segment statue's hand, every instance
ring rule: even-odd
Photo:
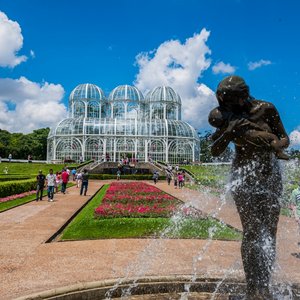
[[[230,136],[234,136],[237,129],[243,127],[243,126],[247,126],[250,124],[244,119],[236,119],[231,121],[230,121],[227,128],[225,132],[226,135]]]

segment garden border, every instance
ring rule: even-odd
[[[63,231],[71,222],[81,211],[101,190],[105,185],[104,183],[86,202],[72,214],[72,215],[58,230],[47,239],[44,243],[50,243],[55,241],[55,240]]]

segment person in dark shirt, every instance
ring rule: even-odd
[[[45,176],[43,175],[41,170],[40,169],[39,173],[36,178],[37,180],[36,198],[36,202],[37,201],[40,199],[41,202],[42,200],[44,187],[45,185]]]
[[[86,196],[88,185],[89,175],[86,169],[83,170],[82,178],[82,182],[80,191],[80,195],[82,195],[84,189],[84,196]]]

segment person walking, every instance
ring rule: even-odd
[[[179,188],[180,190],[183,186],[183,181],[184,179],[182,173],[179,172],[178,175],[178,182]]]
[[[117,172],[117,179],[119,182],[121,175],[121,171],[119,169]]]
[[[87,192],[88,186],[89,175],[86,169],[83,170],[82,178],[82,182],[80,191],[80,195],[82,195],[83,194],[83,190],[84,190],[84,195],[85,197]]]
[[[76,173],[76,187],[79,188],[81,187],[82,174],[80,171]]]
[[[9,162],[10,163],[12,159],[12,155],[11,152],[8,156]]]
[[[155,185],[156,184],[158,180],[158,176],[159,176],[157,171],[155,171],[153,175],[153,180]]]
[[[177,173],[174,177],[174,188],[177,189],[178,181],[178,175]]]
[[[64,169],[61,176],[62,180],[61,192],[64,194],[66,193],[66,189],[69,178],[69,175],[66,169]]]
[[[172,175],[171,172],[167,172],[167,180],[169,186],[170,184],[172,179]]]
[[[41,202],[42,200],[44,187],[45,185],[45,179],[46,179],[45,175],[42,174],[42,170],[40,170],[39,173],[36,178],[37,180],[36,198],[36,201],[40,200]]]
[[[75,181],[76,179],[76,173],[77,173],[75,168],[73,168],[71,172],[72,174],[72,180]]]
[[[53,202],[54,189],[55,185],[56,176],[53,173],[53,169],[51,169],[50,168],[49,173],[46,177],[47,186],[48,200],[49,202]]]

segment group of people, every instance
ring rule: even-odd
[[[181,171],[175,172],[175,175],[173,172],[167,171],[167,175],[166,178],[169,186],[170,186],[173,179],[175,189],[179,188],[179,189],[183,188],[183,187],[185,183],[185,171],[183,170]]]
[[[76,183],[77,188],[80,188],[80,195],[84,194],[86,196],[88,185],[89,175],[86,169],[83,170],[83,172],[77,172],[75,168],[71,171],[66,167],[60,172],[53,173],[53,169],[50,169],[48,174],[45,176],[42,172],[42,170],[40,170],[36,178],[37,180],[36,197],[36,201],[42,201],[44,188],[47,187],[47,194],[49,202],[53,202],[54,192],[59,193],[59,187],[62,194],[66,194],[67,185],[71,177]]]

